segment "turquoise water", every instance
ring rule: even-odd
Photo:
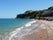
[[[0,19],[0,34],[3,34],[8,33],[12,31],[17,28],[21,27],[22,26],[28,22],[32,20],[30,19]]]

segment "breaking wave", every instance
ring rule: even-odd
[[[9,40],[16,40],[16,39],[20,40],[21,37],[26,34],[30,31],[31,31],[30,27],[35,21],[36,23],[35,19],[34,21],[32,21],[26,24],[20,28],[18,28],[9,34]]]
[[[6,36],[5,40],[26,40],[24,39],[25,35],[28,35],[31,34],[36,31],[37,32],[37,30],[39,30],[39,29],[37,29],[39,27],[40,29],[41,27],[39,27],[39,25],[36,23],[36,20],[34,20],[24,25],[25,25],[19,28],[16,29],[8,34],[8,36]],[[44,25],[42,24],[42,26]],[[37,30],[34,29],[37,29]],[[35,23],[36,23],[36,24]]]

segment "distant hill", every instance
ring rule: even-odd
[[[38,18],[39,19],[42,17],[52,17],[53,15],[53,6],[52,6],[47,9],[42,10],[38,10],[32,11],[34,10],[29,10],[25,12],[23,14],[19,14],[15,17],[18,18],[23,18],[34,19]]]

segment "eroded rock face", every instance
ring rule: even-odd
[[[50,11],[42,13],[42,17],[52,17],[53,15],[53,10],[50,10]]]
[[[53,6],[51,7],[47,8],[49,9],[39,10],[35,11],[37,10],[33,11],[34,10],[29,10],[25,12],[23,14],[19,14],[15,17],[18,18],[25,18],[30,19],[34,19],[38,17],[40,17],[38,19],[41,17],[52,17],[53,15]]]

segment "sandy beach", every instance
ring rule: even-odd
[[[26,34],[28,35],[22,36],[23,37],[19,40],[23,39],[21,40],[53,40],[53,33],[52,35],[53,31],[53,21],[47,21],[41,20],[37,20],[36,23],[32,24],[34,28],[34,24],[38,24],[38,28],[37,29],[35,28],[32,29],[31,34]]]
[[[53,31],[53,21],[40,20],[35,20],[31,22],[29,22],[29,23],[24,26],[26,27],[21,27],[21,30],[20,28],[15,30],[16,31],[14,31],[8,36],[6,37],[9,37],[1,40],[53,40],[53,33],[52,35]],[[18,31],[19,29],[19,33]]]

